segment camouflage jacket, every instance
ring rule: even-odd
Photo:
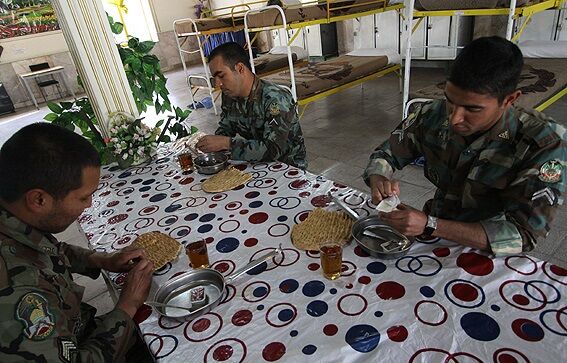
[[[306,151],[297,113],[297,107],[289,91],[279,86],[256,77],[250,95],[247,99],[233,99],[223,94],[221,119],[216,134],[231,137],[231,152],[233,160],[262,161],[273,161],[278,160],[302,169],[307,168]]]
[[[400,170],[419,156],[425,156],[424,175],[438,188],[431,204],[430,214],[445,219],[467,222],[478,222],[482,224],[493,252],[497,255],[517,253],[533,249],[538,239],[547,236],[558,205],[562,202],[561,193],[565,191],[566,179],[563,173],[567,157],[566,129],[539,112],[511,107],[494,126],[469,144],[463,137],[452,132],[449,122],[444,99],[423,104],[395,129],[389,139],[379,146],[371,156],[363,177],[368,182],[369,175],[376,174],[391,178],[394,170]]]
[[[93,321],[96,309],[82,302],[84,288],[74,283],[71,273],[77,273],[96,278],[101,271],[87,267],[87,258],[93,251],[59,242],[51,235],[43,233],[24,223],[0,207],[0,362],[36,361],[41,362],[117,362],[134,342],[135,325],[131,318],[119,308]]]

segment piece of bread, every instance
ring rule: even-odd
[[[149,260],[153,262],[155,271],[159,269],[169,262],[175,260],[182,249],[182,245],[178,241],[167,235],[157,231],[141,234],[133,243],[132,246],[136,248],[141,248],[145,250]]]
[[[292,229],[291,236],[292,242],[297,249],[317,251],[325,242],[336,242],[342,244],[346,244],[349,240],[353,223],[346,213],[340,211],[334,212],[327,211],[321,208],[317,208],[310,212],[306,220],[296,225]]]
[[[250,180],[252,177],[249,173],[245,173],[233,167],[230,167],[226,169],[221,171],[208,179],[202,183],[202,187],[203,191],[210,193],[222,192],[230,190],[243,184]]]

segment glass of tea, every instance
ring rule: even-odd
[[[339,277],[341,273],[342,263],[342,247],[340,243],[334,242],[327,242],[320,247],[320,254],[321,264],[324,276],[330,280],[334,280]]]
[[[206,241],[203,239],[188,244],[186,247],[186,254],[188,255],[189,261],[191,265],[194,269],[201,268],[205,268],[209,267],[209,261],[208,257]]]
[[[193,158],[191,152],[187,151],[183,151],[177,155],[178,161],[181,168],[181,169],[186,170],[191,170],[193,167]]]

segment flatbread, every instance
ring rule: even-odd
[[[296,225],[292,229],[291,236],[292,242],[296,248],[304,250],[319,250],[320,246],[329,241],[336,242],[344,245],[348,242],[353,223],[352,219],[345,213],[340,211],[332,212],[317,208],[310,212],[306,220]]]
[[[222,192],[230,190],[243,184],[250,180],[252,177],[250,173],[245,173],[233,167],[230,167],[226,169],[221,171],[208,179],[202,183],[202,187],[203,191],[210,193]]]
[[[141,248],[145,250],[149,260],[153,262],[155,271],[161,268],[169,262],[175,260],[182,249],[182,246],[179,242],[167,235],[157,231],[141,234],[134,242],[132,246],[136,248]]]

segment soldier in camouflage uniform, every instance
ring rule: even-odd
[[[404,205],[398,210],[383,215],[384,220],[407,235],[430,235],[454,241],[470,247],[491,251],[496,255],[512,254],[533,249],[538,240],[547,236],[556,210],[561,203],[566,184],[564,170],[567,157],[566,129],[539,112],[514,107],[513,103],[521,94],[516,90],[523,62],[522,54],[516,45],[502,38],[492,37],[476,39],[462,51],[455,61],[445,89],[446,99],[425,103],[410,114],[393,132],[388,141],[379,146],[371,156],[363,178],[371,188],[374,203],[400,192],[398,183],[391,179],[395,168],[400,170],[419,156],[425,156],[424,174],[437,188],[434,198],[426,203],[423,212]]]
[[[134,356],[128,351],[134,347],[135,360],[153,361],[138,333],[137,328],[132,318],[149,293],[153,264],[146,259],[143,250],[133,250],[112,254],[101,253],[58,242],[51,233],[63,232],[91,203],[92,193],[97,189],[100,173],[100,159],[95,149],[82,137],[66,129],[46,123],[38,123],[25,127],[12,136],[0,149],[0,362],[34,361],[39,362],[123,362]],[[114,310],[95,319],[96,309],[82,302],[84,288],[74,283],[71,273],[78,273],[96,279],[102,268],[111,271],[129,271],[127,283]]]
[[[275,84],[260,79],[252,73],[248,57],[244,49],[236,43],[226,43],[214,49],[209,58],[209,66],[217,87],[220,87],[223,93],[222,100],[222,112],[220,124],[214,135],[209,135],[200,139],[196,147],[205,152],[230,150],[233,160],[262,161],[273,161],[278,160],[303,169],[307,168],[306,151],[297,112],[297,106],[289,90]]]

